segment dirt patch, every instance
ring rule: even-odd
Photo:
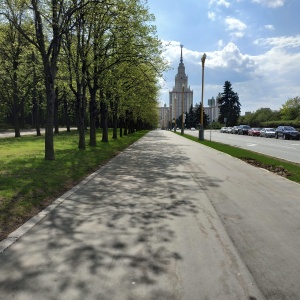
[[[251,158],[244,157],[240,159],[254,166],[265,169],[267,170],[283,177],[287,177],[293,175],[282,166],[268,165],[260,162],[256,160]]]

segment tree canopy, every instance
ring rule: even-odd
[[[241,105],[240,103],[238,94],[233,91],[231,84],[229,81],[225,81],[223,93],[222,92],[218,98],[217,96],[217,101],[220,107],[219,122],[221,123],[225,122],[227,126],[233,126],[237,124],[238,119],[240,115],[240,109]]]
[[[124,130],[124,134],[132,132],[138,128],[155,126],[157,120],[159,79],[168,66],[162,57],[162,42],[157,38],[155,25],[153,25],[154,15],[150,14],[144,0],[123,0],[69,1],[3,0],[0,10],[0,40],[5,41],[10,33],[12,43],[0,43],[0,60],[6,71],[0,82],[0,90],[5,94],[0,103],[5,112],[1,115],[15,127],[17,133],[21,117],[28,126],[38,123],[46,128],[45,141],[45,159],[54,160],[53,126],[56,130],[58,124],[71,123],[79,129],[78,149],[85,149],[85,128],[90,127],[90,146],[96,146],[95,128],[102,126],[102,141],[107,142],[108,125],[114,127],[114,137],[117,138],[116,127]],[[44,86],[37,85],[41,77]],[[7,58],[7,53],[16,54]]]

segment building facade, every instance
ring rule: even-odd
[[[220,113],[220,109],[213,96],[211,99],[208,99],[208,107],[204,107],[203,109],[205,113],[209,118],[209,123],[216,122],[218,121],[219,113]]]
[[[169,122],[170,116],[169,109],[166,105],[166,104],[162,107],[159,107],[159,118],[158,127],[162,128],[160,129],[165,129],[169,128]]]
[[[190,108],[193,103],[193,92],[188,84],[188,77],[185,72],[185,67],[183,62],[183,58],[182,51],[183,45],[180,45],[181,49],[180,64],[179,62],[178,71],[175,77],[175,85],[172,91],[169,91],[169,95],[170,121],[179,117],[183,113],[189,112]]]

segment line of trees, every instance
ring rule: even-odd
[[[300,97],[296,95],[296,97],[288,99],[282,106],[279,110],[272,110],[269,108],[261,108],[251,113],[245,114],[247,115],[239,117],[239,124],[248,124],[253,127],[276,127],[280,125],[288,125],[293,126],[300,129]]]
[[[300,97],[291,98],[286,101],[278,111],[267,108],[261,108],[254,112],[245,114],[244,116],[240,116],[241,109],[241,105],[238,94],[233,91],[231,83],[229,81],[225,81],[223,88],[223,92],[218,95],[216,100],[220,108],[219,119],[218,117],[219,124],[224,124],[227,126],[233,126],[241,124],[247,124],[253,127],[276,127],[280,125],[290,125],[295,127],[300,128]]]
[[[108,126],[114,127],[113,137],[117,138],[117,128],[121,129],[119,135],[131,133],[136,129],[156,127],[157,119],[157,96],[159,89],[158,80],[162,73],[167,70],[167,64],[162,58],[162,45],[156,34],[156,27],[150,24],[155,20],[142,0],[74,0],[70,1],[58,0],[45,1],[31,0],[2,0],[0,11],[0,93],[0,121],[13,123],[16,138],[20,136],[20,128],[26,124],[34,125],[39,136],[41,124],[45,127],[45,160],[55,160],[54,143],[54,132],[58,132],[58,124],[65,124],[68,130],[73,123],[77,126],[79,134],[78,149],[85,149],[85,129],[89,126],[89,146],[96,146],[96,127],[102,126],[102,142],[108,142]]]

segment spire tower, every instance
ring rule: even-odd
[[[183,45],[182,44],[180,45],[181,49],[181,54],[180,63],[183,63],[183,54],[182,53]]]

